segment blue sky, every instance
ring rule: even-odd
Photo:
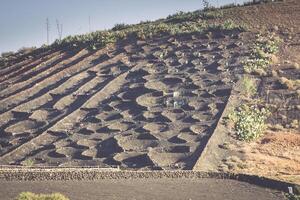
[[[49,18],[50,24],[50,42],[53,42],[58,36],[56,25],[56,18],[63,24],[63,36],[85,33],[89,31],[89,16],[91,20],[91,30],[97,30],[108,29],[112,27],[117,23],[124,23],[129,24],[136,23],[147,20],[153,20],[165,17],[178,11],[193,11],[202,8],[202,0],[0,0],[0,52],[16,50],[24,46],[39,46],[47,42],[46,29],[46,18]],[[222,5],[234,2],[240,3],[245,0],[208,0],[213,5]]]

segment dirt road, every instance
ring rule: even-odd
[[[201,199],[206,200],[251,200],[255,199],[260,200],[281,200],[285,199],[283,195],[280,192],[233,180],[211,179],[207,178],[201,179],[169,179],[164,178],[160,179],[118,179],[120,180],[107,179],[92,181],[34,181],[30,182],[4,181],[0,181],[1,186],[0,188],[1,200],[10,200],[15,198],[21,191],[29,191],[37,193],[46,193],[59,192],[67,196],[72,200],[91,200],[112,199],[117,200],[124,199],[137,200],[142,199],[147,200],[160,199],[197,200]]]

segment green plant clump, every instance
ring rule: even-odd
[[[275,53],[279,50],[280,39],[272,35],[268,37],[262,37],[261,35],[257,35],[257,38],[251,54],[249,59],[247,59],[244,63],[244,69],[246,73],[250,73],[258,71],[266,70],[269,64],[270,65],[271,63],[271,55]]]
[[[230,113],[228,117],[230,121],[234,122],[234,127],[236,131],[237,135],[240,140],[246,141],[250,141],[256,139],[262,135],[266,127],[266,126],[265,122],[269,114],[268,110],[264,108],[260,108],[256,105],[252,105],[244,104],[236,109],[234,112]]]
[[[24,160],[23,165],[28,167],[32,167],[34,164],[34,160],[30,159],[26,159],[28,160]]]
[[[69,198],[68,198],[63,195],[59,193],[47,194],[36,194],[29,192],[23,192],[15,199],[18,200],[69,200]]]
[[[232,20],[228,20],[224,21],[221,25],[220,23],[216,24],[214,23],[207,25],[207,30],[210,31],[229,31],[236,30],[245,31],[246,29],[246,27],[245,26],[234,23]]]
[[[262,37],[259,35],[257,35],[256,45],[257,49],[259,49],[268,54],[272,54],[277,52],[279,49],[280,40],[279,38],[272,35],[268,37]]]
[[[300,195],[290,194],[285,195],[287,196],[288,200],[300,200]]]
[[[131,26],[123,23],[119,23],[115,25],[112,29],[112,31],[116,31],[125,29]]]

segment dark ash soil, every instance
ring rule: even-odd
[[[110,180],[86,181],[75,182],[73,181],[55,181],[17,182],[6,182],[0,181],[1,186],[0,188],[1,200],[10,200],[16,197],[20,192],[27,191],[38,193],[46,193],[59,192],[67,196],[72,200],[80,200],[87,199],[92,200],[113,199],[117,200],[130,199],[140,199],[151,200],[156,199],[185,200],[207,199],[214,200],[222,200],[226,199],[235,200],[251,200],[255,199],[264,200],[285,200],[284,196],[279,192],[232,180],[200,179],[184,179],[158,179]]]

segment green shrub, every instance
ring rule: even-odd
[[[127,28],[131,26],[123,23],[118,23],[120,24],[116,24],[112,29],[114,31],[122,30]]]
[[[244,63],[244,70],[246,73],[250,73],[262,70],[265,71],[270,64],[271,62],[271,57],[270,55],[275,53],[278,51],[279,47],[280,39],[271,35],[272,36],[267,37],[263,37],[257,34],[257,38],[254,46],[251,53],[250,57]]]
[[[244,104],[236,109],[235,111],[230,113],[228,117],[230,121],[234,122],[234,127],[236,132],[239,139],[245,141],[250,141],[255,139],[261,136],[265,130],[266,126],[265,122],[269,114],[268,110],[264,108],[260,108],[256,105],[252,105]]]
[[[63,195],[59,193],[47,194],[36,194],[29,192],[23,192],[15,199],[18,200],[69,200],[69,198],[68,198]]]

